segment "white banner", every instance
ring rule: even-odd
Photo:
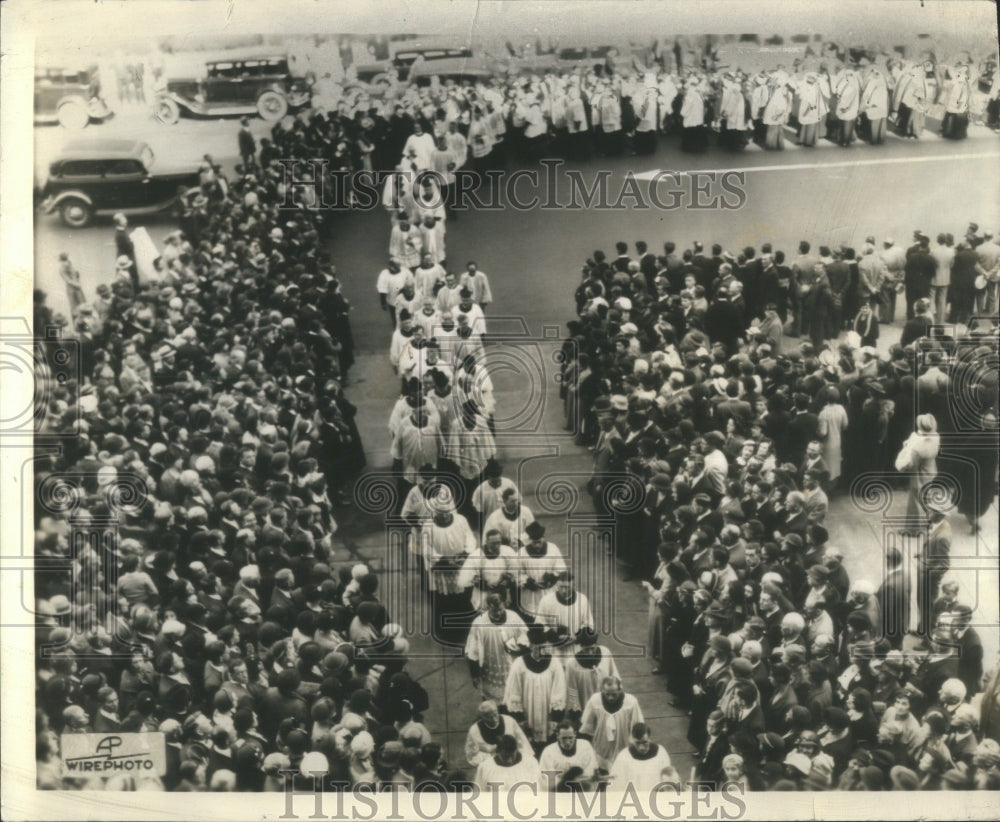
[[[159,732],[106,734],[90,733],[83,734],[65,733],[61,736],[62,758],[67,770],[67,775],[93,774],[109,776],[116,773],[153,774],[161,776],[166,773],[165,735]]]
[[[154,260],[159,257],[160,253],[157,249],[146,228],[140,226],[133,230],[129,236],[133,243],[137,270],[140,284],[145,285],[152,281],[157,281],[159,278],[153,264]]]

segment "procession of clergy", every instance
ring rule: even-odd
[[[466,742],[466,758],[480,787],[526,781],[552,791],[681,782],[664,748],[652,742],[637,699],[624,691],[615,662],[606,646],[598,645],[593,614],[586,595],[575,589],[572,570],[497,463],[493,431],[494,391],[484,365],[485,313],[492,299],[488,277],[471,261],[460,278],[446,271],[433,230],[445,222],[444,208],[427,210],[415,205],[410,212],[394,212],[389,264],[379,275],[376,288],[393,326],[389,357],[401,381],[401,394],[390,416],[391,451],[402,503],[400,517],[411,529],[409,548],[431,597],[435,641],[464,648],[473,684],[484,698]],[[425,225],[430,251],[415,232],[408,242],[398,238],[412,224]]]
[[[860,138],[874,145],[884,143],[891,127],[901,137],[919,139],[935,127],[946,139],[964,139],[970,122],[1000,126],[1000,73],[994,59],[976,65],[967,53],[951,61],[935,60],[929,53],[916,60],[874,53],[854,59],[828,44],[819,55],[790,59],[790,65],[754,72],[708,59],[644,61],[608,58],[606,65],[522,74],[499,75],[461,82],[433,79],[429,86],[408,85],[391,78],[388,87],[350,81],[331,98],[345,120],[357,115],[366,124],[365,144],[376,146],[371,160],[379,169],[397,161],[399,145],[406,144],[398,170],[434,170],[447,181],[465,164],[478,171],[554,156],[581,162],[594,155],[653,154],[659,136],[680,134],[682,151],[701,152],[715,139],[724,150],[740,151],[753,142],[768,150],[784,149],[787,130],[793,130],[797,144],[812,148],[824,139],[847,147]],[[415,140],[407,137],[417,121],[424,125]],[[381,144],[386,141],[389,153],[381,160]]]

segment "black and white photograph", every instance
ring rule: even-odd
[[[12,0],[1,18],[0,362],[2,813],[5,819],[994,819],[1000,787],[1000,388],[1000,68],[996,4],[987,0],[768,0],[459,0],[268,3],[246,0]],[[919,792],[885,801],[870,792]]]

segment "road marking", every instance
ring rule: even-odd
[[[678,170],[658,169],[631,175],[638,180],[652,180],[661,174],[665,178],[670,176],[729,172],[746,173],[769,171],[787,171],[826,168],[853,167],[913,163],[924,163],[944,161],[973,160],[1000,158],[1000,151],[967,154],[951,154],[904,158],[885,158],[866,160],[853,160],[829,162],[783,164],[751,167],[706,169],[700,170]]]

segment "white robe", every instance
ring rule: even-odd
[[[738,84],[734,83],[724,83],[720,109],[720,118],[726,120],[726,129],[735,130],[741,131],[746,129],[745,104],[745,99]]]
[[[526,636],[526,625],[520,617],[509,609],[506,613],[506,621],[501,625],[494,624],[487,613],[480,614],[473,620],[465,648],[466,657],[479,665],[482,697],[499,703],[503,701],[508,677],[513,659],[507,648],[507,643],[516,643]]]
[[[433,155],[435,148],[433,136],[425,132],[420,135],[412,134],[408,137],[403,148],[403,158],[407,157],[411,148],[415,150],[416,156],[415,161],[419,170],[427,170],[433,168]],[[408,167],[410,162],[404,159],[404,164]]]
[[[523,546],[518,552],[519,570],[518,580],[519,592],[519,602],[521,610],[535,618],[537,614],[539,604],[547,591],[543,589],[530,590],[524,586],[528,580],[532,580],[540,586],[546,574],[550,574],[554,577],[566,570],[566,564],[559,548],[551,542],[546,542],[546,553],[538,557],[531,556]]]
[[[685,92],[681,110],[682,124],[684,128],[688,128],[700,126],[704,124],[704,100],[702,94],[695,89],[689,89]]]
[[[503,493],[509,488],[517,490],[514,482],[508,478],[501,477],[499,486],[495,488],[487,481],[482,482],[473,492],[472,504],[485,520],[495,511],[501,507]]]
[[[588,599],[582,592],[576,592],[573,602],[567,606],[560,601],[554,589],[547,592],[541,599],[538,605],[536,616],[538,622],[549,627],[563,626],[568,630],[570,637],[574,637],[582,627],[587,627],[593,628],[595,623]]]
[[[415,287],[418,293],[424,298],[431,297],[435,297],[435,286],[439,283],[443,284],[445,277],[445,269],[438,263],[434,263],[432,266],[425,268],[421,265],[414,269],[412,273],[415,281]]]
[[[529,670],[523,657],[518,657],[512,664],[508,675],[503,702],[511,713],[524,713],[526,732],[533,742],[546,742],[550,736],[549,725],[551,711],[562,711],[565,707],[565,675],[562,666],[558,660],[553,658],[546,669],[539,673]]]
[[[567,684],[567,700],[566,710],[571,711],[582,711],[592,696],[600,690],[601,683],[605,677],[612,676],[621,679],[619,671],[610,650],[604,646],[598,646],[601,653],[601,659],[594,668],[586,668],[577,661],[575,654],[565,657],[565,665]]]
[[[437,466],[440,450],[439,429],[428,421],[423,428],[418,428],[410,417],[406,417],[400,424],[392,443],[390,453],[393,459],[402,461],[403,475],[407,482],[416,483],[419,470],[424,465]]]
[[[873,72],[865,83],[862,94],[861,110],[871,122],[888,117],[888,92],[885,79],[881,73]]]
[[[465,753],[466,759],[471,766],[476,767],[486,760],[491,760],[496,748],[494,744],[487,743],[483,738],[482,733],[477,723],[473,723],[468,732],[465,745]],[[518,747],[522,757],[533,759],[533,753],[530,743],[518,723],[510,716],[500,715],[500,721],[503,728],[503,735],[512,735],[518,742]]]
[[[484,521],[482,532],[484,536],[492,529],[499,531],[503,543],[510,546],[516,551],[521,545],[521,537],[528,525],[535,521],[535,517],[529,508],[522,503],[518,516],[513,519],[508,518],[502,507],[495,510]]]
[[[455,557],[462,554],[468,555],[476,549],[476,540],[466,520],[462,515],[455,513],[451,525],[441,526],[434,522],[425,523],[421,530],[420,539],[421,552],[428,574],[430,590],[445,594],[454,594],[461,593],[463,589],[457,586],[458,570],[450,571],[431,571],[437,560],[446,557]]]
[[[391,413],[388,427],[391,437],[395,437],[403,420],[410,416],[412,409],[407,402],[406,398],[401,396],[397,401]],[[441,419],[437,406],[430,403],[425,403],[425,407],[428,417],[428,424],[437,426],[439,429],[442,424]]]
[[[651,758],[642,760],[635,759],[628,747],[620,752],[610,768],[611,780],[608,787],[608,792],[622,792],[630,785],[638,792],[650,791],[660,783],[673,781],[680,782],[679,777],[672,765],[669,755],[662,746],[657,745],[655,753]],[[660,790],[671,790],[665,787]]]
[[[477,414],[472,428],[467,428],[462,419],[456,420],[451,429],[450,436],[452,440],[450,450],[464,480],[472,480],[480,476],[488,461],[496,456],[496,449],[493,436],[481,414]]]
[[[826,116],[828,109],[819,80],[814,83],[802,82],[798,87],[797,91],[799,99],[798,112],[798,121],[800,125],[813,125],[818,123]]]
[[[840,77],[835,86],[835,91],[837,98],[836,116],[842,120],[854,120],[858,117],[860,102],[860,85],[857,75],[852,71],[847,71]]]
[[[505,545],[501,545],[499,555],[493,558],[487,558],[480,547],[467,556],[457,580],[458,586],[463,589],[473,587],[471,598],[472,606],[479,611],[486,608],[486,597],[490,589],[499,584],[504,574],[508,574],[512,579],[516,579],[516,555],[513,549]]]
[[[508,790],[517,783],[525,783],[536,786],[535,791],[540,790],[542,775],[537,762],[534,758],[522,753],[521,761],[513,766],[505,767],[498,765],[493,757],[488,757],[479,764],[475,777],[475,783],[484,793],[492,791],[491,783],[500,783],[502,787],[498,790]],[[521,786],[517,790],[527,792],[530,796],[532,792],[530,787]]]
[[[578,767],[582,772],[577,780],[584,781],[592,780],[599,763],[592,747],[586,740],[577,738],[574,755],[568,755],[562,750],[557,741],[545,748],[540,756],[539,763],[548,791],[553,792],[557,790],[558,784],[557,778],[550,776],[551,772],[566,773],[571,767]]]
[[[590,736],[596,754],[602,768],[609,769],[619,752],[628,747],[632,726],[644,720],[643,713],[635,696],[626,693],[621,707],[613,713],[609,713],[605,708],[602,701],[602,694],[598,691],[592,695],[586,704],[581,719],[580,733]]]

